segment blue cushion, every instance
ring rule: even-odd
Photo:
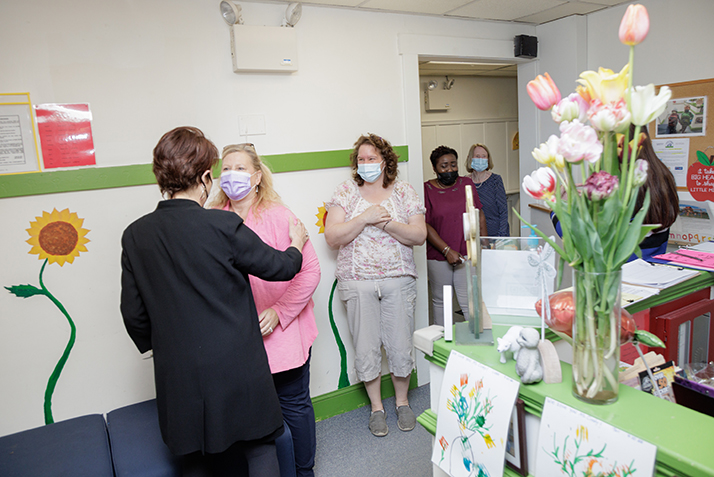
[[[172,455],[162,439],[158,419],[156,403],[155,399],[117,409],[107,414],[107,425],[109,433],[115,474],[119,477],[155,477],[164,476],[168,477],[181,475],[179,459]]]
[[[113,474],[108,437],[104,417],[98,414],[94,414],[67,420],[6,436],[0,438],[0,475],[4,476],[83,477],[112,477]]]
[[[161,436],[155,399],[113,410],[106,415],[115,473],[117,477],[177,477],[181,475],[179,459],[170,453]],[[284,425],[285,432],[276,440],[276,447],[280,468],[281,477],[296,477],[294,451],[291,432],[288,426]],[[236,469],[237,475],[247,475],[247,464],[244,463],[244,468]]]

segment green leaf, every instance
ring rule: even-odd
[[[22,298],[26,298],[35,295],[44,295],[43,290],[39,289],[34,286],[27,284],[29,285],[20,285],[8,287],[4,287],[9,291],[15,295]]]
[[[711,166],[712,164],[709,158],[704,152],[700,151],[696,151],[696,155],[698,159],[698,163],[699,162],[706,166]]]
[[[657,347],[661,348],[665,348],[665,345],[661,339],[652,333],[644,330],[636,330],[634,334],[634,340],[644,345],[652,348]]]

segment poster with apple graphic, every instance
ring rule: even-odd
[[[694,200],[701,201],[714,200],[714,155],[710,159],[703,151],[696,151],[697,161],[690,165],[687,172],[687,187]]]

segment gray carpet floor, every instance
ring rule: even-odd
[[[316,423],[317,450],[314,470],[316,477],[374,477],[391,476],[426,477],[432,475],[431,453],[432,449],[432,436],[418,422],[415,429],[409,432],[401,432],[397,426],[395,409],[395,398],[391,397],[383,401],[387,414],[388,434],[383,437],[374,437],[368,429],[370,407],[366,406]],[[430,407],[429,384],[414,389],[409,392],[410,405],[417,416]]]

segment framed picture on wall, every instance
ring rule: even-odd
[[[518,398],[514,407],[507,437],[505,457],[507,466],[524,476],[528,476],[528,469],[526,441],[524,400]]]

